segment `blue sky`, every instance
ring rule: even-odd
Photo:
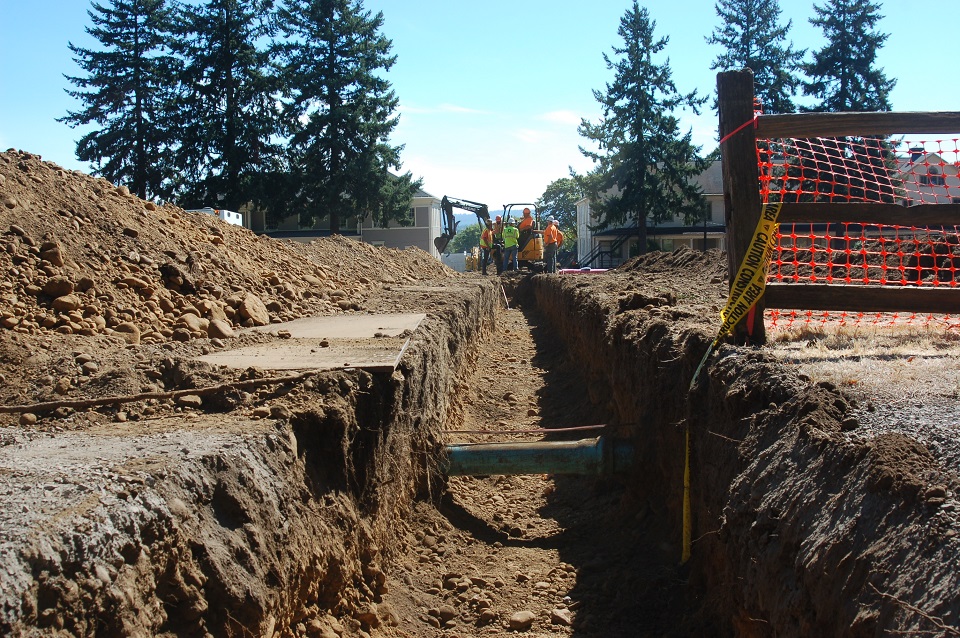
[[[576,133],[581,117],[596,121],[600,112],[592,90],[601,90],[612,77],[601,57],[618,44],[619,19],[633,2],[626,0],[598,0],[573,6],[551,0],[486,0],[479,2],[440,0],[365,0],[365,8],[385,14],[383,33],[392,40],[398,61],[388,76],[401,102],[400,123],[391,141],[403,145],[404,169],[424,179],[424,189],[439,197],[445,195],[486,203],[494,210],[507,203],[535,201],[551,181],[592,167],[577,149],[585,141]],[[20,148],[72,169],[89,170],[75,158],[75,142],[83,132],[55,121],[76,106],[63,90],[70,86],[62,76],[80,73],[67,48],[68,41],[86,47],[94,44],[84,31],[89,3],[81,0],[0,0],[0,149]],[[891,34],[878,62],[898,84],[892,96],[894,110],[960,111],[960,85],[956,80],[954,32],[960,21],[960,2],[953,0],[931,4],[889,0],[883,2],[881,31]],[[656,34],[670,37],[665,54],[669,59],[679,91],[713,92],[716,74],[708,68],[719,51],[703,41],[719,23],[712,0],[642,2],[656,22]],[[797,48],[819,48],[824,44],[821,32],[807,23],[814,3],[806,0],[781,1],[783,19],[793,19],[791,38]],[[715,146],[716,115],[708,109],[700,117],[684,116],[682,125],[707,152]]]

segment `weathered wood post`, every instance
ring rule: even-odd
[[[754,112],[754,74],[750,68],[744,70],[720,72],[717,77],[719,121],[720,148],[721,152],[729,279],[732,285],[741,261],[746,252],[760,217],[762,205],[760,197],[755,128],[753,124]],[[733,338],[737,344],[761,344],[766,341],[763,319],[763,297],[757,301],[754,312],[748,315],[735,326]]]

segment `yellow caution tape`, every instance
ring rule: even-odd
[[[781,206],[780,202],[765,205],[746,253],[739,267],[736,277],[733,281],[726,306],[720,313],[722,324],[715,343],[732,332],[737,323],[745,316],[764,292],[770,257],[775,246],[777,220]]]
[[[734,328],[750,311],[764,292],[770,257],[775,246],[777,220],[781,207],[781,203],[764,204],[761,215],[747,251],[740,265],[732,285],[726,305],[720,314],[722,324],[716,337],[707,350],[696,369],[690,384],[691,391],[702,369],[712,352],[723,338],[732,332]],[[690,498],[690,465],[691,443],[688,423],[685,441],[682,547],[681,563],[685,563],[690,559],[692,548],[692,518]]]

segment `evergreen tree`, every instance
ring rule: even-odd
[[[479,242],[482,231],[480,224],[469,224],[464,228],[460,229],[450,242],[448,247],[444,252],[450,254],[454,254],[462,252],[468,252],[474,248],[479,246]]]
[[[541,219],[552,216],[559,220],[559,225],[565,234],[565,239],[576,239],[577,217],[577,202],[583,198],[583,189],[574,178],[559,178],[550,183],[536,203]]]
[[[271,0],[207,0],[205,4],[185,7],[180,27],[181,42],[180,51],[185,63],[177,118],[182,142],[178,163],[182,171],[181,202],[185,207],[208,205],[236,210],[255,198],[255,184],[267,173],[280,170],[279,122],[277,81],[271,62],[268,43]]]
[[[869,111],[887,111],[891,109],[889,94],[897,82],[886,77],[882,69],[875,67],[877,53],[889,35],[877,32],[875,27],[882,17],[879,13],[880,5],[866,0],[827,0],[823,6],[814,5],[816,17],[810,19],[811,24],[822,28],[827,41],[823,48],[814,52],[812,61],[804,65],[804,71],[811,81],[804,84],[804,94],[820,99],[820,104],[808,110],[826,112]]]
[[[98,127],[77,141],[77,159],[91,163],[94,172],[115,183],[127,185],[131,192],[144,199],[169,195],[170,152],[175,140],[166,117],[171,96],[168,89],[175,81],[178,65],[168,46],[172,21],[171,12],[165,0],[112,0],[107,6],[93,2],[88,14],[93,24],[85,30],[102,44],[102,48],[95,50],[68,44],[76,62],[87,74],[81,77],[65,77],[79,89],[66,92],[81,101],[83,108],[58,119],[74,127],[93,124]]]
[[[594,96],[602,106],[603,115],[596,125],[584,120],[579,128],[579,133],[600,147],[596,152],[581,148],[581,152],[596,163],[593,171],[579,182],[587,188],[598,229],[630,221],[635,222],[641,253],[647,250],[646,222],[659,223],[680,214],[687,221],[702,219],[706,209],[705,201],[693,178],[705,169],[705,163],[698,155],[699,148],[691,143],[691,132],[681,135],[675,109],[686,107],[696,112],[705,100],[692,93],[685,95],[679,93],[671,77],[669,59],[657,65],[653,58],[665,49],[669,38],[654,39],[655,22],[651,21],[647,11],[636,0],[621,19],[618,34],[623,40],[623,48],[612,48],[618,59],[614,62],[604,53],[607,68],[615,71],[614,81],[606,85],[606,94],[594,90]]]
[[[319,218],[329,217],[330,232],[339,232],[342,220],[352,216],[364,217],[369,214],[382,226],[392,219],[407,219],[410,201],[421,184],[408,174],[398,177],[389,171],[400,168],[400,146],[391,146],[387,139],[399,121],[394,114],[399,102],[384,76],[394,64],[390,40],[379,33],[384,15],[364,11],[361,0],[286,0],[279,14],[281,28],[285,37],[280,49],[287,95],[285,101],[285,121],[289,127],[292,164],[297,170],[297,199],[302,224],[311,225]]]
[[[795,110],[793,99],[801,82],[795,75],[801,68],[805,50],[795,51],[791,42],[787,42],[787,36],[792,26],[792,20],[783,25],[779,24],[781,9],[777,0],[718,0],[715,6],[716,13],[723,21],[706,40],[709,44],[721,45],[725,50],[713,61],[710,68],[724,71],[750,67],[754,71],[755,94],[760,100],[765,113],[789,113]]]

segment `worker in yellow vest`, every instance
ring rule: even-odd
[[[509,219],[503,229],[503,250],[504,254],[503,259],[503,270],[518,270],[519,231],[516,226],[515,220]]]

